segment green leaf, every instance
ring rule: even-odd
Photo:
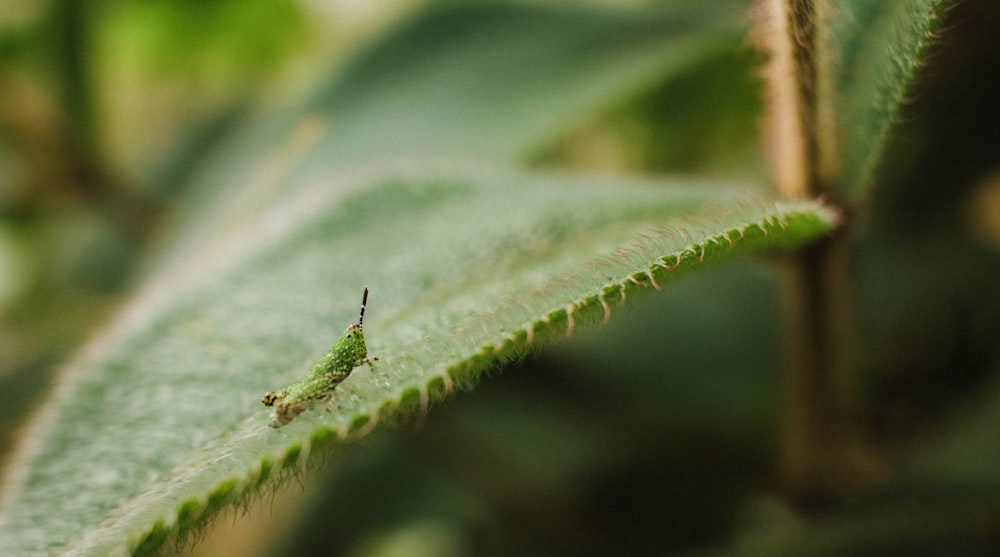
[[[304,193],[273,208],[273,218],[260,223],[212,260],[192,261],[197,271],[156,280],[138,294],[122,316],[71,365],[68,377],[28,437],[33,441],[5,492],[2,539],[11,553],[70,544],[72,551],[88,554],[113,552],[159,541],[204,519],[223,506],[251,494],[280,468],[301,466],[320,444],[362,435],[393,414],[415,410],[505,360],[600,321],[625,301],[707,261],[752,249],[796,245],[826,232],[837,219],[816,203],[775,205],[705,184],[652,184],[482,172],[421,175],[412,171],[370,180],[354,195]],[[372,289],[365,322],[370,352],[380,358],[374,375],[361,367],[340,387],[328,411],[309,411],[281,430],[269,430],[260,394],[298,379],[355,316],[362,285]]]
[[[193,180],[175,234],[124,311],[73,361],[32,427],[5,480],[0,515],[0,552],[17,554],[62,549],[73,554],[144,553],[207,522],[221,507],[247,501],[263,486],[289,477],[328,444],[362,436],[391,417],[423,409],[457,386],[471,385],[482,372],[607,318],[622,303],[708,261],[760,248],[789,248],[820,236],[836,225],[836,214],[818,203],[774,204],[773,200],[703,182],[601,180],[490,169],[482,160],[506,163],[524,156],[583,114],[729,44],[740,23],[725,11],[613,12],[479,5],[434,9],[371,50],[304,108],[256,121]],[[268,429],[260,395],[300,378],[356,316],[358,298],[365,285],[372,288],[365,325],[370,353],[379,357],[375,374],[360,368],[340,387],[328,410],[309,411],[281,430]],[[479,164],[448,165],[440,159],[475,159]]]
[[[179,259],[202,247],[207,240],[235,232],[269,210],[270,203],[301,188],[320,187],[311,175],[337,167],[344,174],[366,172],[386,159],[467,158],[506,162],[525,158],[552,141],[582,117],[696,65],[706,58],[736,49],[743,40],[745,0],[733,0],[694,7],[678,4],[662,10],[599,10],[491,3],[436,7],[422,13],[367,50],[297,108],[250,122],[244,134],[215,154],[216,163],[201,171],[187,187],[193,194],[181,212],[180,232],[172,245]]]
[[[952,0],[896,0],[889,2],[873,2],[865,0],[837,2],[825,23],[825,46],[830,51],[820,58],[828,64],[823,69],[832,86],[831,113],[837,133],[836,148],[841,162],[837,190],[840,195],[855,200],[865,195],[877,181],[876,173],[885,153],[892,131],[900,118],[909,95],[913,93],[919,70],[926,62],[928,52],[942,26],[944,16]]]

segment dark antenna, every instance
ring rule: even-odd
[[[360,329],[362,325],[368,294],[368,289],[366,286],[364,290],[359,320],[357,324]]]

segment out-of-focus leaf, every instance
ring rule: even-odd
[[[526,157],[588,114],[703,61],[706,57],[736,48],[743,39],[745,0],[731,0],[694,7],[679,3],[663,10],[615,10],[484,3],[431,8],[413,19],[364,52],[303,105],[285,113],[268,115],[248,124],[246,132],[220,151],[188,186],[191,193],[166,262],[202,249],[212,240],[237,231],[260,216],[276,200],[300,189],[336,187],[327,173],[333,167],[341,177],[379,167],[386,158],[454,159],[459,158],[507,162]]]
[[[821,59],[829,65],[819,69],[831,82],[831,118],[836,131],[835,145],[829,145],[840,159],[836,191],[847,198],[857,199],[865,195],[873,185],[888,142],[915,84],[919,70],[926,62],[929,49],[941,29],[945,13],[953,0],[896,0],[881,2],[850,0],[830,4],[828,19],[823,22],[826,53]]]

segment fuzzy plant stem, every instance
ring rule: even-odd
[[[848,284],[849,245],[846,236],[842,233],[807,247],[793,257],[790,276],[788,369],[786,379],[786,408],[782,460],[783,481],[791,499],[803,507],[823,506],[834,493],[856,482],[860,477],[853,461],[857,445],[851,417],[855,396],[855,368],[850,339],[850,294]]]
[[[804,506],[819,506],[851,479],[849,455],[856,444],[851,441],[850,410],[853,398],[854,370],[849,340],[848,243],[843,227],[841,233],[805,248],[793,257],[789,279],[789,322],[786,394],[786,410],[781,459],[781,474],[790,498]],[[830,185],[836,181],[836,145],[831,106],[832,91],[830,86],[823,24],[829,5],[825,0],[761,0],[763,43],[772,58],[767,75],[771,90],[770,127],[773,161],[779,189],[790,198],[833,197]]]
[[[793,84],[797,119],[799,124],[797,128],[801,134],[801,183],[797,190],[809,198],[822,192],[823,186],[818,164],[820,149],[818,137],[818,108],[820,101],[817,75],[818,71],[816,62],[817,44],[816,8],[813,0],[787,0],[788,4],[786,15],[788,19],[787,28],[791,36],[787,38],[791,52],[793,76],[797,77]]]

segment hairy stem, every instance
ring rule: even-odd
[[[783,479],[791,497],[805,506],[821,504],[835,491],[857,478],[850,469],[855,467],[849,462],[854,446],[850,415],[854,402],[854,364],[850,338],[850,295],[847,286],[849,245],[842,233],[803,249],[794,257],[791,274],[790,326],[786,391],[786,412],[782,464]]]
[[[787,0],[787,29],[790,36],[786,38],[790,48],[793,74],[796,78],[794,92],[798,128],[801,134],[801,162],[802,170],[800,178],[804,182],[795,189],[810,197],[817,195],[822,191],[818,160],[820,151],[817,135],[818,96],[816,54],[817,30],[814,0]]]
[[[853,398],[853,368],[849,338],[850,324],[847,262],[848,246],[844,233],[806,248],[795,257],[790,279],[791,305],[787,386],[787,410],[782,458],[782,476],[792,498],[804,505],[820,504],[850,479],[848,457],[853,446],[849,416]],[[822,0],[768,0],[769,37],[766,43],[771,52],[772,126],[776,148],[774,164],[780,188],[788,197],[832,196],[836,170],[836,145],[831,108],[833,91],[829,74],[830,68],[824,35],[830,4]]]

